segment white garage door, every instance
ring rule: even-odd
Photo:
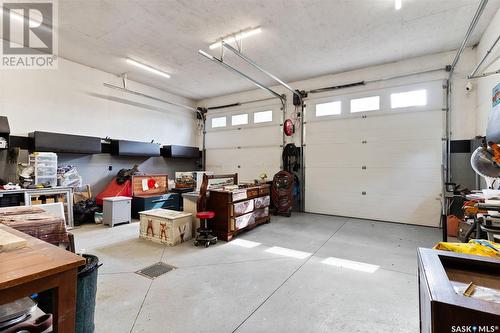
[[[281,115],[280,106],[274,105],[269,107],[241,108],[209,114],[207,118],[206,149],[206,169],[219,174],[238,172],[240,181],[252,181],[258,178],[260,174],[266,173],[269,179],[280,170],[281,146],[282,138],[280,125]]]
[[[307,120],[305,140],[306,177],[305,184],[305,209],[310,212],[431,226],[439,226],[440,207],[443,123],[443,96],[442,81],[389,88],[346,96],[336,96],[307,102]]]

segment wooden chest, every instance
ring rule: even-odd
[[[180,195],[176,193],[168,193],[168,175],[141,175],[141,176],[132,176],[132,191],[133,195],[132,204],[132,215],[135,219],[139,217],[139,212],[148,210],[164,208],[162,209],[180,210]]]
[[[153,210],[139,212],[140,218],[140,238],[141,238],[168,245],[170,246],[174,246],[192,238],[192,214],[190,213],[176,211],[164,209],[155,209]]]

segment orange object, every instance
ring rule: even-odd
[[[459,224],[461,221],[461,219],[454,215],[448,215],[447,218],[447,234],[448,236],[457,237],[458,232],[458,228]]]
[[[107,186],[103,191],[96,196],[96,204],[102,206],[103,204],[103,199],[107,197],[112,197],[121,196],[132,197],[132,192],[131,181],[127,180],[121,185],[116,182],[116,178],[113,179]]]
[[[498,164],[500,164],[500,147],[499,145],[494,143],[490,143],[490,147],[492,148],[493,156],[493,160]]]

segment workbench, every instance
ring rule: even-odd
[[[53,322],[54,332],[71,333],[75,331],[76,307],[77,268],[87,263],[84,258],[75,254],[0,224],[0,229],[27,240],[27,247],[0,253],[0,305],[8,303],[33,294],[52,289],[54,297]]]
[[[29,189],[9,190],[0,190],[0,198],[6,196],[17,195],[22,196],[25,207],[32,205],[32,199],[37,197],[44,196],[64,196],[65,198],[63,202],[66,219],[66,223],[68,227],[72,228],[74,227],[73,208],[73,187],[56,187],[52,188]],[[19,205],[23,205],[21,201],[19,201]]]

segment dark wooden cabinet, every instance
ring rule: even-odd
[[[213,190],[209,190],[208,205],[208,209],[215,212],[215,218],[211,221],[213,231],[218,238],[229,242],[235,235],[243,231],[251,229],[261,224],[270,222],[269,206],[270,204],[270,185],[261,185],[238,189],[230,191],[219,189]]]
[[[494,292],[500,292],[500,263],[499,259],[420,248],[418,252],[418,271],[420,318],[420,333],[466,332],[485,332],[489,333],[500,332],[498,327],[500,323],[500,304],[490,300],[485,300],[474,296],[468,297],[464,296],[461,291],[467,284],[471,282],[480,288],[488,288]]]

